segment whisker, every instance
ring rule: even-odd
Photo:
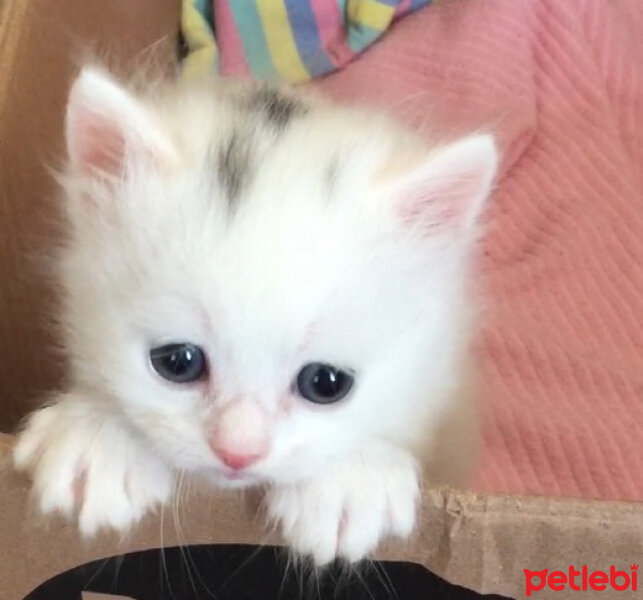
[[[385,567],[381,564],[376,561],[371,561],[370,564],[373,569],[377,575],[382,584],[387,591],[389,596],[395,600],[399,600],[399,597],[394,585]]]
[[[256,558],[259,553],[263,550],[263,546],[257,546],[244,561],[235,568],[228,576],[218,588],[222,589],[241,571],[253,560]]]
[[[91,582],[92,583],[105,567],[108,563],[110,559],[108,557],[100,562],[100,563],[99,567],[97,569],[87,581],[85,584],[86,588],[90,586]]]
[[[169,577],[169,572],[167,566],[167,561],[165,551],[166,551],[166,547],[164,539],[164,528],[165,506],[161,505],[160,528],[160,551],[159,558],[161,562],[161,575],[160,588],[163,589],[163,573],[165,576],[165,581],[167,585],[167,588],[171,596],[174,596],[171,589],[171,585]]]
[[[200,590],[197,590],[196,583],[198,581],[209,597],[213,598],[217,597],[213,590],[209,588],[205,580],[201,575],[199,571],[198,566],[191,553],[190,545],[185,543],[185,536],[184,531],[180,522],[180,503],[185,504],[189,502],[191,479],[190,477],[185,477],[185,471],[182,471],[181,484],[177,498],[177,506],[176,515],[177,527],[180,532],[180,543],[179,548],[188,573],[189,578],[196,595],[199,596]]]

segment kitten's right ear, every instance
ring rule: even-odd
[[[442,148],[437,149],[388,183],[387,193],[393,198],[398,212],[408,224],[429,232],[439,229],[455,232],[468,230],[477,223],[482,207],[490,192],[498,165],[498,152],[493,137],[485,134],[466,137]]]
[[[72,85],[67,105],[66,124],[66,140],[69,159],[73,173],[94,177],[116,177],[122,174],[127,159],[134,158],[150,159],[159,166],[170,166],[176,159],[176,153],[172,143],[147,107],[104,72],[92,67],[85,67]]]

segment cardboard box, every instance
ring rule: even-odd
[[[451,489],[425,489],[419,528],[414,538],[404,543],[386,543],[375,558],[393,563],[365,564],[322,577],[318,593],[317,580],[306,570],[288,563],[288,552],[270,547],[279,544],[278,538],[265,533],[253,507],[252,498],[192,486],[178,503],[150,516],[124,540],[107,534],[90,543],[80,540],[74,526],[55,519],[42,520],[28,507],[29,482],[12,472],[6,458],[0,471],[0,599],[5,600],[80,600],[82,591],[119,595],[139,600],[182,599],[208,599],[207,587],[218,599],[337,598],[396,598],[402,600],[480,598],[472,593],[499,594],[506,597],[562,600],[578,598],[631,599],[642,597],[637,572],[629,567],[643,559],[643,513],[641,504],[483,495]],[[600,570],[609,577],[623,571],[616,584],[626,588],[619,592],[607,582],[605,591],[592,591],[590,583],[600,587]],[[569,578],[570,568],[577,572],[572,582],[580,591],[561,581]],[[6,457],[12,439],[7,436],[0,439]],[[524,571],[547,571],[544,583],[540,575],[526,575]],[[436,576],[470,591],[450,588]],[[149,553],[126,557],[126,553],[142,551]],[[93,561],[98,562],[75,571],[70,570]],[[270,545],[260,551],[255,544]],[[527,597],[528,581],[533,591]],[[180,551],[176,545],[189,546]],[[106,557],[120,556],[105,562]]]

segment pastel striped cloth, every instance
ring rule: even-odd
[[[251,76],[257,79],[280,80],[296,83],[316,78],[339,69],[377,40],[397,19],[431,3],[435,0],[182,0],[181,30],[186,52],[183,62],[184,75],[188,76],[208,70],[216,69],[224,76]]]

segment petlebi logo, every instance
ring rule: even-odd
[[[612,564],[607,571],[597,570],[591,572],[585,564],[577,568],[573,565],[569,566],[567,571],[551,571],[547,569],[531,571],[524,568],[525,582],[525,595],[530,598],[534,592],[544,592],[541,598],[549,598],[554,597],[545,591],[561,591],[565,590],[584,591],[592,590],[599,591],[607,590],[620,591],[631,590],[638,591],[638,564],[630,564],[629,571],[619,570]]]

